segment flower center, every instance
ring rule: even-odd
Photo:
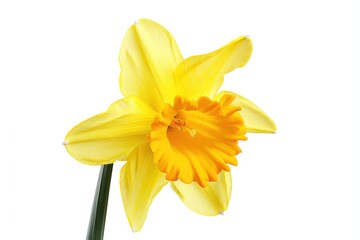
[[[180,131],[184,131],[190,134],[191,137],[195,137],[196,133],[196,130],[194,129],[190,129],[190,128],[186,126],[186,122],[184,120],[174,117],[172,120],[170,125],[168,126],[175,130]]]
[[[217,175],[222,171],[230,171],[228,164],[237,165],[236,155],[242,151],[238,146],[238,140],[246,140],[245,134],[246,130],[241,116],[238,112],[241,108],[230,105],[234,98],[230,95],[225,95],[218,101],[213,101],[206,97],[202,97],[195,101],[188,100],[179,96],[175,97],[173,106],[167,104],[152,125],[152,130],[150,136],[150,143],[153,154],[154,162],[158,164],[160,170],[166,173],[166,178],[171,181],[175,181],[179,179],[186,183],[197,182],[200,186],[205,187],[207,182],[214,181],[218,179]]]

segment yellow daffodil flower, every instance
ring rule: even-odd
[[[237,165],[236,155],[241,152],[237,140],[246,140],[245,132],[274,132],[276,128],[272,120],[252,102],[235,93],[227,91],[218,93],[225,74],[246,64],[252,54],[252,43],[248,36],[240,37],[213,52],[184,59],[183,58],[172,35],[160,25],[147,19],[141,19],[129,28],[124,39],[119,56],[121,68],[120,85],[124,98],[113,103],[106,112],[99,114],[80,123],[69,132],[65,139],[67,151],[77,160],[85,164],[96,165],[110,164],[118,160],[126,161],[120,172],[120,186],[124,206],[130,225],[135,232],[142,228],[149,208],[155,196],[168,182],[187,207],[200,214],[209,216],[221,213],[227,209],[231,193],[231,178],[229,165]]]

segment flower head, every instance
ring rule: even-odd
[[[118,160],[126,160],[120,174],[120,183],[123,202],[130,224],[135,231],[139,231],[143,225],[149,208],[154,198],[164,185],[170,182],[172,188],[189,208],[203,215],[219,215],[227,209],[231,193],[231,178],[229,165],[237,165],[236,155],[241,152],[237,141],[247,139],[246,132],[273,132],[277,129],[271,119],[252,102],[241,96],[229,91],[218,92],[226,73],[245,65],[251,56],[252,44],[248,37],[239,37],[216,51],[206,54],[183,59],[172,35],[164,28],[155,22],[145,19],[141,19],[131,26],[126,34],[120,52],[119,59],[121,67],[120,86],[124,98],[113,103],[106,112],[97,115],[82,122],[70,130],[65,140],[68,152],[76,159],[84,164],[99,165],[112,163]]]

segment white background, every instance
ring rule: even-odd
[[[83,165],[72,159],[61,144],[68,130],[82,120],[105,110],[109,104],[121,97],[118,85],[119,68],[117,58],[123,36],[134,20],[144,17],[155,20],[172,32],[185,57],[214,50],[240,35],[249,34],[254,44],[253,56],[247,66],[227,75],[223,89],[231,89],[249,98],[265,110],[279,126],[276,135],[248,134],[249,140],[240,144],[244,152],[238,156],[240,166],[233,168],[233,194],[229,207],[224,216],[204,217],[196,214],[187,209],[167,185],[154,201],[141,233],[132,234],[123,209],[118,182],[121,163],[117,162],[114,167],[105,233],[105,239],[320,239],[360,239],[360,226],[359,131],[359,55],[359,8],[355,1],[280,1],[156,1],[1,1],[0,6],[0,98],[1,109],[0,140],[0,223],[1,239],[85,239],[99,168]]]

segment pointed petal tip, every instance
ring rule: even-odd
[[[268,119],[271,121],[271,125],[272,125],[269,130],[268,133],[275,134],[277,134],[277,130],[278,130],[276,125],[271,118]]]
[[[224,211],[220,211],[219,214],[220,215],[224,216]]]
[[[132,228],[132,232],[133,234],[137,232],[138,231],[134,228]]]
[[[250,35],[248,34],[243,37],[247,38],[250,38]]]
[[[69,142],[65,140],[62,142],[62,146],[63,144],[65,146],[69,144]]]
[[[217,99],[220,99],[223,95],[227,94],[232,95],[236,97],[232,104],[232,105],[236,106],[240,106],[242,108],[241,112],[241,116],[243,117],[244,122],[247,129],[247,132],[252,133],[277,133],[277,126],[271,118],[255,104],[251,101],[244,97],[236,93],[229,91],[224,91],[218,94]]]
[[[252,128],[248,128],[248,133],[252,133],[259,134],[257,133],[266,134],[276,134],[279,133],[275,130],[269,129],[271,130],[267,129],[262,129]]]

